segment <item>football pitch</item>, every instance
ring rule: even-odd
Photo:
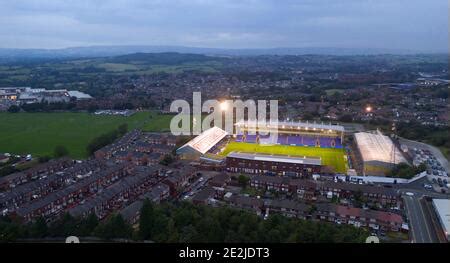
[[[345,151],[344,149],[332,148],[307,147],[303,146],[274,145],[268,145],[248,143],[238,142],[230,142],[225,149],[221,154],[225,156],[229,153],[233,151],[250,152],[261,153],[278,154],[294,156],[320,157],[322,160],[322,164],[324,165],[333,167],[336,172],[341,173],[345,173],[347,169]]]

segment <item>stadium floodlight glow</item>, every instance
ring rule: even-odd
[[[228,103],[225,101],[224,101],[220,103],[220,108],[222,111],[226,111],[228,108]]]

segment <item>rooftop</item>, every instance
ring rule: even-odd
[[[201,153],[202,154],[204,154],[220,141],[228,134],[227,132],[215,126],[205,131],[184,145],[177,150],[180,150],[190,148]]]
[[[310,122],[277,121],[273,122],[260,122],[254,121],[248,120],[250,121],[240,121],[235,124],[237,126],[241,126],[246,125],[250,127],[258,127],[256,126],[265,127],[277,127],[283,129],[288,128],[293,129],[297,129],[304,128],[314,130],[333,131],[344,132],[345,130],[343,126],[339,125]]]
[[[433,205],[438,215],[440,221],[443,226],[444,230],[448,236],[448,234],[450,229],[450,199],[433,199]]]
[[[227,157],[243,159],[249,160],[260,161],[278,162],[285,163],[307,164],[314,165],[321,165],[321,158],[317,157],[295,156],[270,154],[256,153],[236,152],[232,152],[227,155]]]
[[[360,132],[354,134],[357,144],[364,162],[368,162],[375,161],[396,164],[407,162],[403,156],[400,150],[396,148],[392,141],[389,137],[382,134],[378,131],[377,133]],[[395,149],[395,156],[393,156],[393,149]]]

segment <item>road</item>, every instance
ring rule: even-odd
[[[425,210],[421,202],[424,194],[420,191],[412,191],[413,197],[406,194],[402,194],[404,200],[410,228],[412,239],[414,243],[438,243],[439,239],[434,228],[429,215],[426,215],[430,211]],[[402,193],[406,193],[408,191],[401,190]]]

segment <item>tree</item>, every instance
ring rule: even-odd
[[[126,133],[128,128],[127,124],[122,124],[115,129],[111,131],[94,138],[91,141],[87,146],[86,149],[87,150],[89,154],[93,154],[96,151],[107,145],[112,143],[118,138],[122,136]]]
[[[97,105],[93,104],[91,105],[89,105],[87,109],[89,113],[93,113],[99,109],[99,107]]]
[[[33,222],[30,228],[30,233],[31,237],[34,237],[39,238],[47,236],[48,232],[48,228],[45,220],[43,217],[39,217],[39,219],[38,217],[34,223]]]
[[[250,180],[250,178],[242,174],[240,175],[239,175],[238,179],[238,183],[244,188],[246,188],[248,184],[248,183]]]
[[[48,156],[39,156],[38,158],[38,162],[40,163],[44,163],[48,162],[51,158]]]
[[[120,136],[122,136],[127,133],[128,129],[128,124],[124,123],[124,124],[119,125],[117,129]]]
[[[162,160],[160,162],[161,165],[165,165],[166,166],[173,162],[174,160],[173,156],[170,154],[166,154]]]
[[[63,157],[69,155],[69,152],[66,147],[62,146],[63,145],[59,145],[55,147],[54,152],[54,156],[57,158]]]
[[[15,105],[13,105],[8,108],[8,112],[13,113],[21,112],[20,111],[20,107]]]
[[[353,120],[353,119],[352,115],[346,114],[343,115],[339,117],[339,121],[344,122],[352,122]]]
[[[386,176],[390,177],[399,178],[409,179],[422,172],[426,170],[426,165],[422,164],[416,167],[411,166],[405,163],[399,163],[391,170],[386,173]]]
[[[144,202],[140,212],[139,225],[139,234],[140,238],[145,240],[150,238],[151,236],[153,225],[154,214],[153,209],[153,205],[147,198]]]
[[[95,213],[90,213],[86,218],[82,219],[79,225],[78,231],[77,235],[82,236],[87,236],[92,234],[97,226],[99,225],[99,221]]]
[[[77,234],[75,232],[77,223],[74,217],[72,217],[69,213],[65,213],[60,219],[51,224],[48,231],[51,236],[60,236],[65,237]]]
[[[120,214],[114,215],[116,214],[114,214],[110,216],[110,217],[106,222],[106,223],[98,225],[96,229],[94,231],[95,234],[100,237],[105,239],[120,238],[130,238],[132,235],[132,228],[123,218]]]

